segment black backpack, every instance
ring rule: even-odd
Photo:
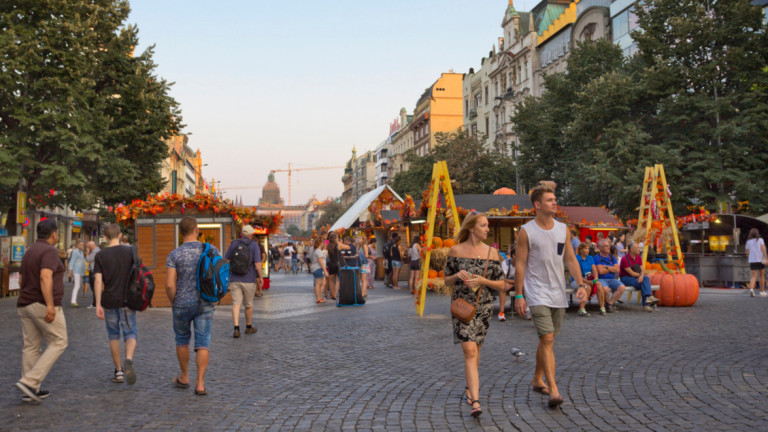
[[[251,260],[250,247],[251,240],[247,239],[238,239],[230,256],[230,270],[233,274],[243,276],[248,274],[252,263]]]
[[[136,246],[131,246],[133,257],[133,261],[127,286],[125,290],[124,301],[125,306],[136,311],[143,311],[148,307],[152,299],[155,287],[153,276],[147,267],[143,265],[142,261],[138,256],[138,251]]]
[[[393,245],[391,241],[389,241],[385,243],[383,250],[383,257],[387,260],[391,260],[391,250]]]

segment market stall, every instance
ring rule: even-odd
[[[251,208],[234,206],[230,200],[221,200],[209,195],[197,195],[193,197],[184,197],[177,195],[162,194],[157,196],[151,196],[144,200],[135,200],[129,205],[121,205],[114,209],[118,223],[128,226],[133,226],[139,255],[145,265],[152,271],[156,286],[152,306],[171,306],[164,290],[166,274],[165,260],[170,252],[182,243],[182,238],[179,232],[179,223],[184,216],[196,217],[200,234],[200,240],[211,244],[224,254],[232,241],[237,238],[243,225],[250,224],[260,228],[261,232],[277,233],[282,219],[281,214],[269,215],[255,215],[255,208]],[[229,293],[222,299],[221,304],[232,304]],[[268,268],[268,261],[263,259],[263,265]]]

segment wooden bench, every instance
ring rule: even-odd
[[[632,295],[636,293],[636,302],[641,305],[642,297],[642,293],[640,289],[635,289],[634,287],[626,286],[625,285],[626,303],[630,304],[632,299]],[[566,290],[566,294],[569,296],[571,304],[574,304],[573,297],[575,290],[569,286]],[[651,285],[652,292],[660,289],[660,285]]]

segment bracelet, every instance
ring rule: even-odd
[[[522,295],[517,295],[513,298],[516,299],[521,299],[525,297]]]

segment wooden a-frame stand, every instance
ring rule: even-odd
[[[677,272],[685,274],[685,270],[679,240],[679,236],[670,199],[670,195],[663,165],[657,164],[652,167],[646,167],[644,176],[643,187],[639,211],[637,231],[642,234],[643,248],[642,256],[643,266],[647,261],[647,256],[650,244],[655,240],[654,231],[662,231],[656,235],[662,235],[669,263],[677,263]],[[671,231],[671,236],[662,234],[665,229]],[[654,227],[653,221],[658,221],[662,222]],[[670,243],[670,236],[674,242],[674,248]]]
[[[418,301],[417,312],[419,316],[423,316],[424,307],[426,295],[428,274],[431,256],[431,248],[434,235],[436,212],[440,190],[442,190],[444,195],[446,207],[450,212],[447,217],[448,221],[448,232],[451,237],[455,234],[455,230],[460,224],[457,207],[455,203],[454,197],[448,172],[446,161],[437,161],[433,168],[431,193],[429,196],[429,201],[428,214],[426,224],[426,242],[424,246],[426,249],[425,257],[421,265],[421,288]]]

